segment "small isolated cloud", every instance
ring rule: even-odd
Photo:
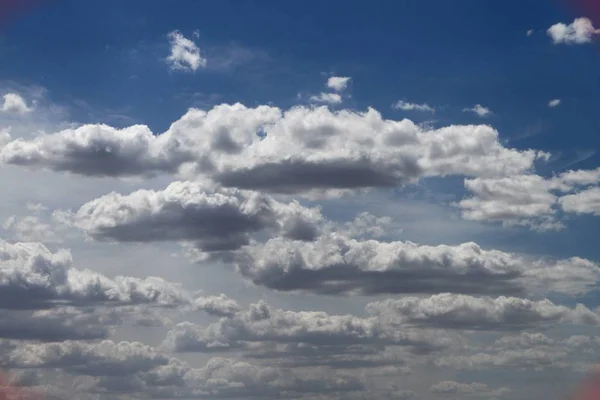
[[[582,17],[580,18],[576,18],[571,24],[567,25],[563,23],[558,23],[550,27],[547,31],[548,36],[552,38],[554,44],[583,44],[592,42],[593,35],[600,33],[600,30],[595,29],[591,21],[588,18]]]
[[[342,91],[346,89],[351,78],[349,77],[343,77],[333,76],[328,79],[327,83],[327,87],[332,89],[336,91]]]
[[[528,37],[533,35],[536,32],[532,29],[531,29],[527,31],[526,34]]]
[[[464,108],[463,111],[466,112],[471,112],[476,114],[480,117],[486,117],[492,114],[491,110],[488,108],[477,103],[474,107],[470,108]]]
[[[430,106],[427,104],[419,104],[407,102],[400,100],[393,105],[393,108],[406,111],[416,111],[431,112],[435,112],[435,109]]]
[[[24,99],[19,95],[15,93],[8,93],[3,96],[4,102],[1,108],[3,112],[18,114],[25,114],[33,111],[33,108],[29,107]]]
[[[186,38],[178,31],[172,31],[167,36],[171,45],[171,55],[166,58],[172,70],[196,71],[199,67],[206,67],[207,59],[201,56],[199,47],[191,40]]]
[[[310,97],[310,100],[313,101],[323,103],[334,104],[338,104],[342,102],[342,99],[340,95],[336,93],[327,93],[323,92],[318,95],[314,95]]]
[[[561,99],[552,99],[554,100],[550,100],[547,107],[554,108],[560,105],[561,103]]]

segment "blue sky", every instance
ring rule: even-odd
[[[518,400],[562,395],[595,361],[600,350],[598,286],[600,282],[600,207],[600,96],[600,12],[592,1],[483,1],[479,0],[333,1],[39,1],[15,12],[15,1],[0,7],[0,203],[0,291],[0,333],[0,362],[20,385],[52,391],[58,398],[203,398],[410,399],[441,400],[448,396]],[[105,372],[120,367],[121,377]]]

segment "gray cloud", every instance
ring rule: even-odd
[[[0,160],[5,163],[34,168],[45,168],[90,176],[149,176],[161,173],[201,174],[227,186],[281,193],[299,193],[313,190],[348,189],[398,186],[426,176],[464,175],[477,177],[500,176],[522,173],[532,169],[535,159],[548,157],[545,153],[530,150],[522,151],[505,147],[500,143],[497,132],[489,126],[450,126],[432,131],[424,130],[409,120],[385,120],[374,108],[361,113],[348,110],[334,112],[325,107],[295,107],[285,111],[276,107],[264,106],[248,108],[240,104],[229,105],[223,104],[207,111],[192,109],[162,134],[154,135],[146,126],[136,125],[120,130],[104,125],[87,125],[32,139],[16,139],[5,144],[0,150]]]
[[[267,195],[228,188],[220,188],[206,183],[186,181],[172,183],[162,191],[139,190],[128,195],[121,195],[114,192],[84,204],[73,216],[74,224],[84,230],[92,237],[101,240],[114,240],[127,242],[166,241],[192,241],[200,249],[208,252],[215,251],[234,250],[249,243],[252,234],[267,230],[274,231],[292,239],[311,240],[317,235],[322,217],[318,208],[310,209],[303,207],[296,202],[286,203],[278,202]]]
[[[532,259],[516,254],[493,250],[484,250],[474,243],[465,243],[455,246],[440,245],[436,246],[419,245],[411,242],[382,242],[374,240],[359,241],[337,234],[328,234],[311,243],[276,238],[244,249],[237,262],[240,273],[256,284],[280,291],[299,291],[326,294],[359,294],[370,295],[386,293],[433,293],[446,292],[470,294],[509,295],[531,292],[541,293],[556,292],[571,294],[580,294],[591,290],[600,279],[600,269],[597,264],[587,260],[576,258],[562,260]]]
[[[470,296],[446,293],[432,296],[428,298],[416,297],[406,297],[399,299],[391,299],[370,303],[367,307],[368,311],[383,318],[397,319],[398,323],[422,327],[431,327],[449,329],[472,330],[520,330],[538,326],[551,326],[557,324],[584,324],[597,325],[600,321],[600,316],[580,303],[574,308],[557,305],[548,300],[534,301],[512,297],[501,297],[495,298]]]

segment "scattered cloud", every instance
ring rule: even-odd
[[[314,95],[310,97],[310,100],[315,102],[324,103],[334,104],[338,104],[342,102],[342,96],[336,93],[328,93],[322,92],[318,95]]]
[[[427,104],[419,104],[407,102],[400,100],[394,104],[393,108],[406,111],[413,111],[432,112],[436,112],[434,111],[436,110]]]
[[[536,32],[532,29],[531,29],[527,31],[526,34],[528,37],[533,35]]]
[[[328,78],[327,83],[327,87],[334,90],[339,92],[343,91],[347,88],[349,83],[351,79],[350,77],[345,77],[333,76]]]
[[[477,103],[474,107],[470,108],[465,108],[464,107],[463,112],[471,112],[479,116],[480,117],[486,117],[492,114],[491,110],[488,108]]]
[[[26,114],[32,112],[33,108],[29,107],[26,102],[19,94],[13,93],[8,93],[3,96],[4,100],[1,110],[6,113],[21,114]]]
[[[552,38],[554,44],[581,44],[590,43],[596,34],[600,33],[600,30],[594,28],[591,20],[585,17],[576,18],[571,24],[558,23],[550,27],[547,31],[548,36]]]
[[[561,103],[561,99],[552,99],[554,100],[550,100],[547,107],[554,108],[560,105]]]
[[[166,59],[167,62],[172,70],[195,71],[207,65],[207,59],[201,56],[200,48],[191,40],[186,38],[178,31],[172,31],[167,36],[169,40],[171,48],[171,54]]]

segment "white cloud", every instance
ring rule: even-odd
[[[550,100],[547,107],[554,108],[560,105],[561,104],[561,100],[559,99],[552,99],[554,100]]]
[[[392,106],[396,109],[407,111],[412,111],[435,112],[435,109],[431,107],[427,104],[419,104],[407,102],[400,100]]]
[[[341,92],[339,91],[344,91],[347,87],[351,79],[350,77],[345,77],[331,76],[333,77],[329,77],[327,83],[327,87],[336,91]]]
[[[491,110],[488,108],[477,103],[474,107],[470,108],[464,108],[463,111],[466,112],[471,112],[479,116],[480,117],[486,117],[492,114]]]
[[[536,32],[532,29],[531,29],[527,31],[526,34],[527,36],[531,36]]]
[[[171,54],[166,59],[172,70],[196,71],[199,67],[205,67],[207,63],[207,59],[202,57],[199,47],[191,40],[186,38],[178,31],[172,31],[167,36],[171,46]]]
[[[576,18],[571,24],[567,25],[563,23],[558,23],[552,26],[547,30],[547,34],[552,38],[554,44],[579,44],[590,43],[592,40],[594,35],[600,33],[600,30],[595,29],[591,21],[588,18],[583,17],[579,18]]]
[[[562,197],[559,200],[560,205],[565,212],[571,212],[579,214],[592,214],[600,217],[600,187],[593,187],[574,194],[570,194]]]
[[[430,392],[448,395],[458,394],[478,396],[488,396],[492,398],[509,393],[511,390],[504,387],[496,389],[491,389],[485,384],[476,382],[468,383],[461,383],[454,381],[442,381],[428,388]]]
[[[336,93],[327,93],[323,92],[318,95],[314,95],[310,97],[310,100],[315,102],[324,103],[334,104],[338,104],[342,102],[342,96]]]
[[[19,95],[15,93],[8,93],[3,96],[4,100],[2,107],[2,111],[7,113],[22,114],[26,114],[34,110],[30,107],[29,107],[24,99]]]

